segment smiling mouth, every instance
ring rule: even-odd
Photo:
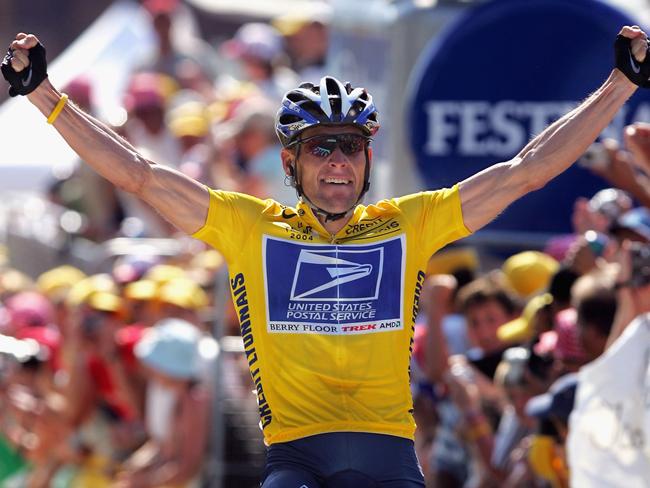
[[[342,185],[346,185],[351,183],[351,180],[345,179],[343,178],[329,177],[321,180],[322,181],[327,184]]]

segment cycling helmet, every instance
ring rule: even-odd
[[[310,83],[303,83],[298,88],[291,90],[284,95],[281,107],[276,115],[276,132],[283,146],[287,148],[305,129],[318,125],[352,125],[361,129],[369,136],[375,135],[380,126],[378,119],[378,114],[371,95],[363,88],[353,88],[349,82],[344,84],[335,78],[330,76],[322,77],[318,85]]]

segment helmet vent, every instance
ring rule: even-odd
[[[279,119],[280,124],[292,124],[297,122],[301,122],[303,120],[300,116],[292,114],[282,114]]]
[[[296,91],[292,91],[286,94],[286,98],[295,103],[298,103],[303,101],[304,100],[304,96],[300,93]]]

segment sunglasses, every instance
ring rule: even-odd
[[[340,134],[336,135],[319,135],[296,141],[288,147],[299,145],[308,153],[318,158],[327,158],[333,153],[338,145],[342,153],[347,156],[353,156],[363,151],[372,139],[366,136],[358,134]]]

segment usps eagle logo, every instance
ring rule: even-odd
[[[380,248],[357,250],[318,250],[302,249],[298,257],[291,290],[290,299],[294,301],[316,300],[323,301],[353,301],[374,300],[378,298],[382,275],[384,256],[384,248]]]

